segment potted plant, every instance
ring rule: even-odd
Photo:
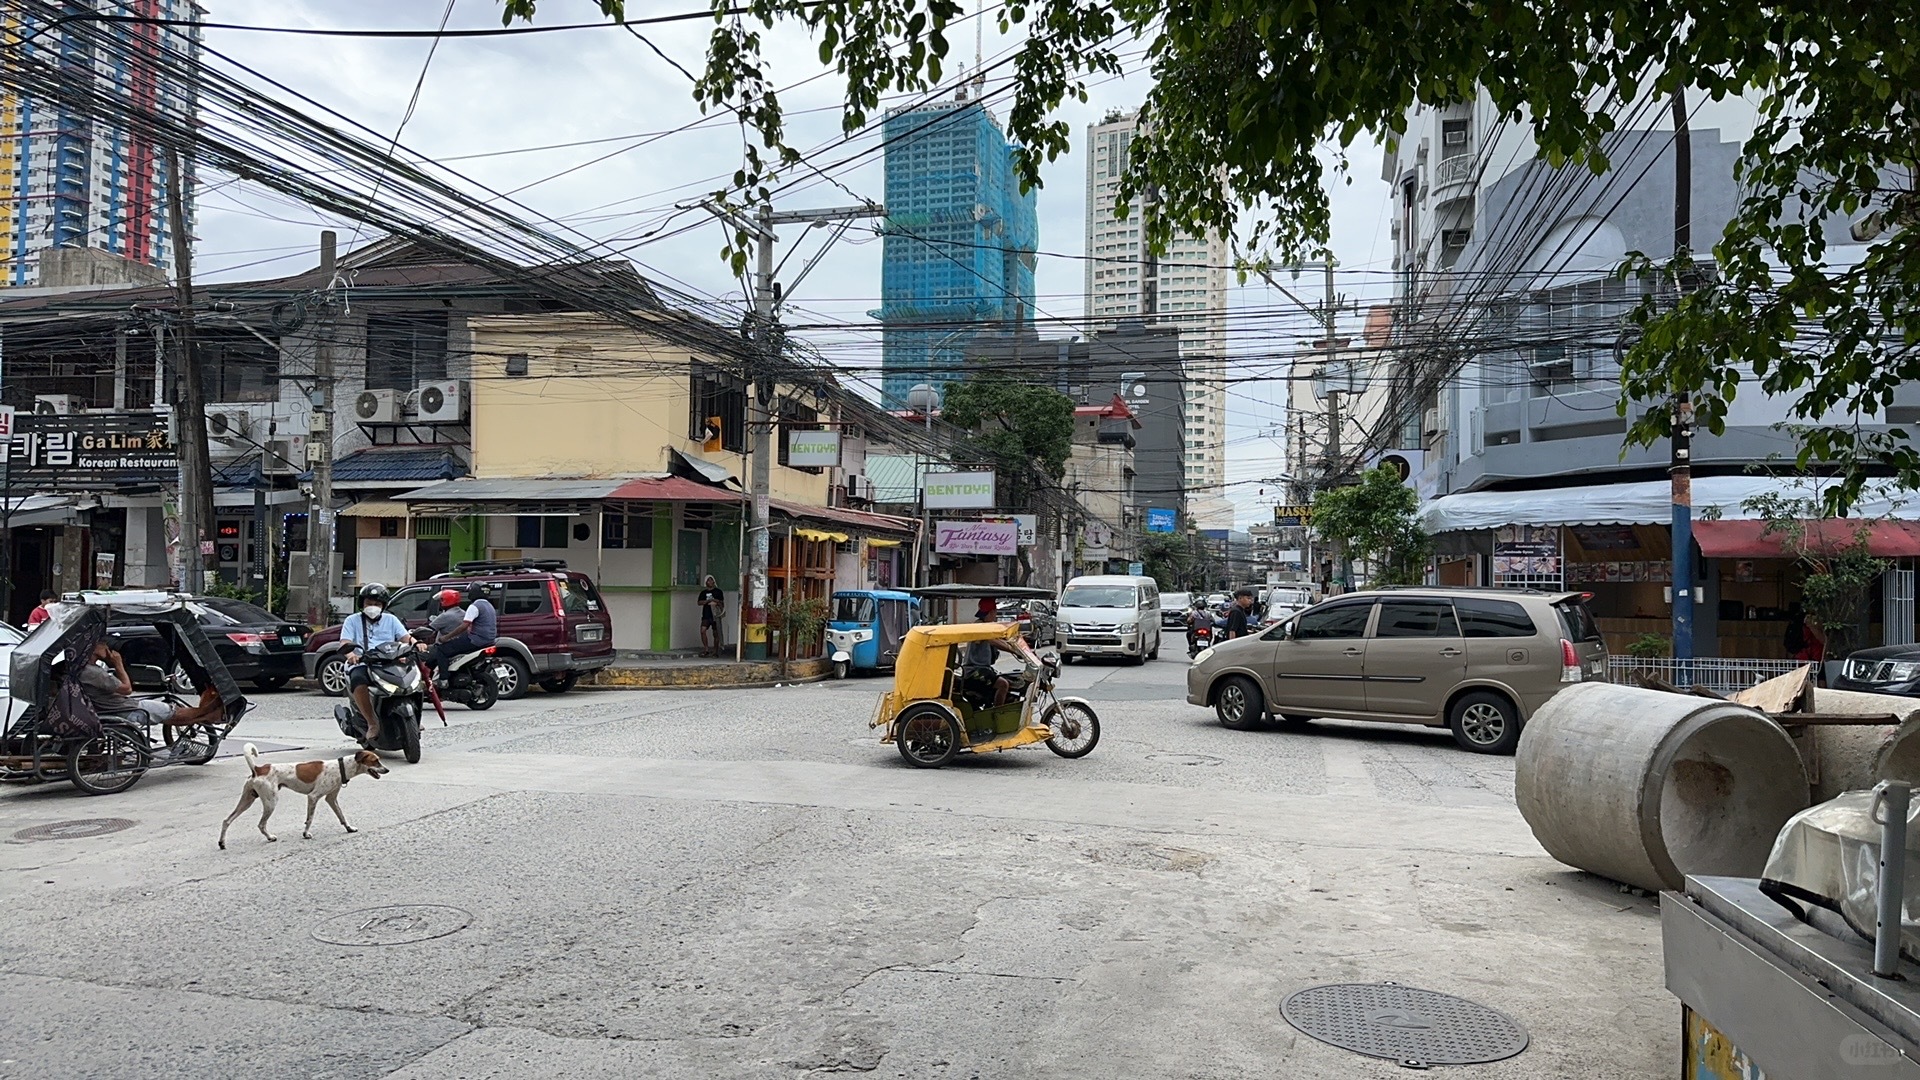
[[[782,677],[786,676],[796,643],[801,649],[815,648],[828,617],[828,603],[825,598],[799,596],[792,592],[784,592],[781,596],[769,603],[767,610],[768,625],[779,633],[779,649],[782,665]]]

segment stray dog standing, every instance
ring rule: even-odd
[[[374,752],[365,749],[334,761],[311,761],[294,764],[270,765],[259,762],[257,748],[249,742],[243,749],[250,773],[237,806],[222,825],[218,847],[224,850],[228,827],[257,800],[263,805],[258,828],[270,843],[278,839],[267,831],[267,822],[276,808],[278,790],[284,787],[306,795],[308,804],[303,838],[310,839],[312,822],[317,805],[324,798],[348,833],[354,833],[337,801],[340,790],[355,776],[365,774],[377,779],[388,771]]]

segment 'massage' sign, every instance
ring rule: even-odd
[[[928,473],[924,482],[924,506],[929,509],[987,509],[995,505],[995,474],[990,471],[976,472]]]
[[[1019,526],[1013,523],[940,521],[935,523],[935,552],[943,554],[970,554],[1000,556],[1013,556],[1019,551]]]

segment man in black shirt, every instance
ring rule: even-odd
[[[1249,617],[1254,601],[1254,591],[1246,587],[1235,591],[1233,603],[1229,606],[1224,635],[1227,640],[1248,636],[1249,628]]]
[[[707,575],[704,580],[704,586],[696,598],[701,610],[700,634],[702,644],[700,656],[719,656],[723,642],[724,593],[718,588],[715,576]]]

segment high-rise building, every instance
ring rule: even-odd
[[[1090,126],[1087,152],[1085,310],[1090,330],[1106,329],[1128,320],[1174,325],[1180,329],[1180,352],[1186,379],[1183,462],[1188,514],[1204,527],[1232,527],[1233,506],[1225,497],[1226,311],[1230,253],[1226,238],[1217,234],[1177,236],[1163,256],[1155,256],[1144,244],[1143,219],[1151,204],[1137,196],[1122,219],[1117,193],[1128,164],[1129,146],[1138,129],[1137,113],[1115,113]]]
[[[913,384],[927,381],[937,386],[961,377],[966,343],[980,331],[1010,331],[1031,322],[1037,225],[1034,192],[1022,190],[1013,168],[1013,151],[997,121],[982,103],[961,98],[893,111],[885,120],[885,201],[888,213],[883,258],[882,307],[871,314],[883,321],[883,396],[887,407],[902,407]]]
[[[152,267],[171,267],[174,245],[167,214],[168,189],[173,182],[162,148],[143,132],[95,121],[53,103],[0,90],[0,271],[7,286],[35,284],[40,252],[49,248],[92,248]],[[195,107],[190,85],[172,74],[160,58],[167,53],[191,62],[199,56],[200,32],[197,25],[168,25],[163,21],[196,22],[203,12],[189,0],[69,0],[58,8],[37,4],[24,13],[18,4],[0,16],[0,31],[23,58],[56,64],[75,79],[93,79],[96,91],[128,100],[133,107],[178,116],[190,115]],[[109,21],[84,18],[89,12],[157,21]],[[192,220],[191,172],[185,164],[188,225]]]

